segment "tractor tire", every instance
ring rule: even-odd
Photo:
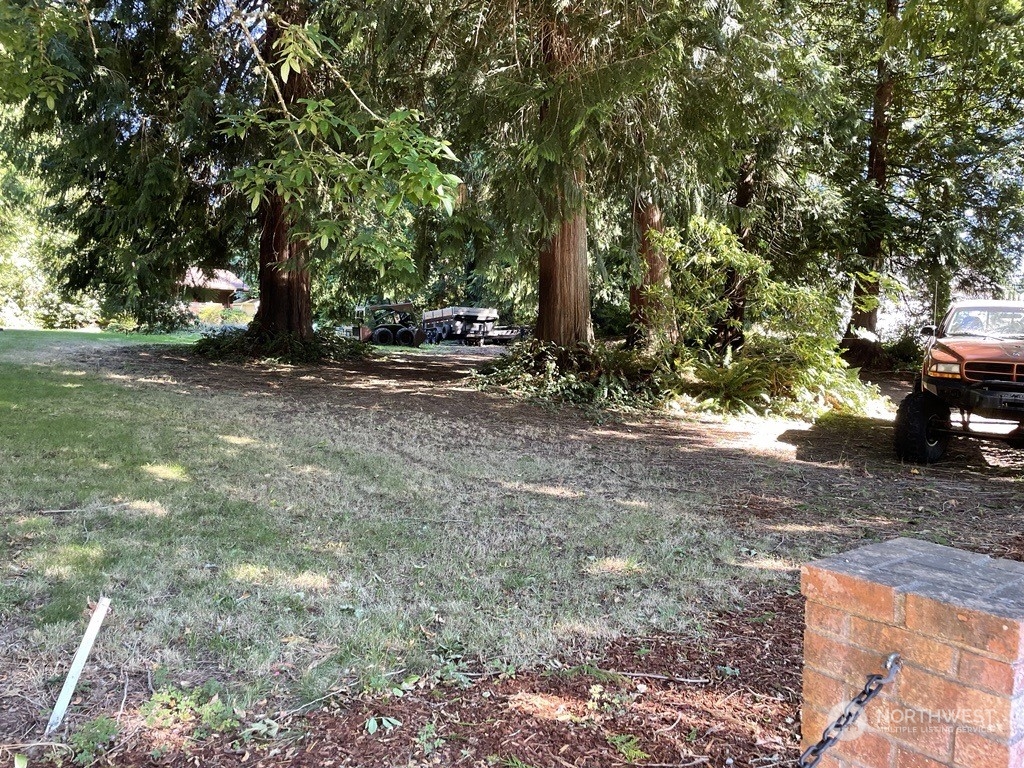
[[[382,345],[391,345],[394,343],[395,339],[394,335],[390,329],[382,326],[374,329],[372,335],[372,340],[375,344]]]
[[[950,439],[950,409],[943,401],[929,392],[923,391],[907,395],[900,404],[894,424],[894,446],[897,457],[902,461],[919,464],[929,464],[940,460],[946,452]]]
[[[402,327],[397,332],[395,335],[395,343],[400,346],[413,347],[418,346],[416,342],[416,332],[414,328]]]

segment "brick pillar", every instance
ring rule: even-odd
[[[829,750],[819,768],[1024,768],[1024,563],[999,560],[913,539],[900,538],[804,565],[801,590],[807,599],[802,718],[803,749],[818,741],[824,729],[863,686],[867,675],[882,672],[888,653],[900,652],[904,666],[894,682],[873,700],[847,735]]]

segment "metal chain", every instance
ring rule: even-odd
[[[824,730],[821,740],[804,751],[799,760],[799,768],[814,768],[820,762],[825,752],[839,740],[844,730],[854,723],[866,706],[882,689],[887,684],[892,682],[902,666],[899,653],[891,653],[885,663],[886,675],[870,674],[863,689],[850,701],[841,715]]]

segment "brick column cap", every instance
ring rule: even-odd
[[[917,539],[901,537],[815,561],[803,566],[805,596],[812,601],[818,597],[808,588],[815,572],[831,572],[889,587],[896,593],[909,594],[1017,622],[1024,621],[1024,563],[993,558]]]

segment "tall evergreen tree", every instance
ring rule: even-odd
[[[977,287],[979,277],[991,287],[1007,275],[1020,223],[1013,220],[1022,189],[1019,137],[1024,120],[1024,27],[1018,3],[999,0],[981,0],[902,4],[897,0],[875,0],[847,5],[837,14],[833,5],[822,7],[817,20],[825,37],[833,41],[832,60],[846,72],[848,118],[857,125],[845,162],[832,177],[849,192],[851,219],[846,234],[846,269],[857,274],[849,338],[864,330],[870,340],[877,330],[879,283],[889,275],[925,278],[947,285],[962,280]]]
[[[58,139],[42,168],[53,189],[64,193],[58,213],[78,231],[78,246],[64,269],[69,285],[94,285],[143,318],[173,293],[187,266],[216,266],[249,251],[258,239],[261,308],[252,332],[267,337],[282,333],[308,337],[312,331],[308,258],[330,256],[331,244],[349,239],[357,215],[364,209],[393,210],[408,200],[418,204],[451,206],[457,179],[441,171],[440,163],[454,159],[444,144],[421,131],[416,113],[364,101],[343,74],[342,61],[359,53],[364,16],[342,3],[322,3],[312,7],[288,0],[268,5],[237,5],[230,0],[147,0],[142,3],[96,0],[75,20],[78,26],[54,31],[47,45],[54,66],[63,73],[55,94],[40,86],[19,88],[32,95],[24,123],[26,129],[51,131]]]
[[[464,12],[468,23],[460,50],[455,51],[451,77],[445,100],[460,125],[460,133],[484,153],[486,167],[509,228],[531,231],[537,260],[539,283],[538,338],[567,346],[592,340],[587,251],[587,200],[591,195],[604,195],[601,158],[614,150],[610,127],[624,116],[616,109],[631,95],[644,95],[658,78],[664,58],[662,54],[686,21],[685,3],[620,3],[615,0],[575,3],[551,1],[523,4],[511,0],[503,3],[478,5]]]

